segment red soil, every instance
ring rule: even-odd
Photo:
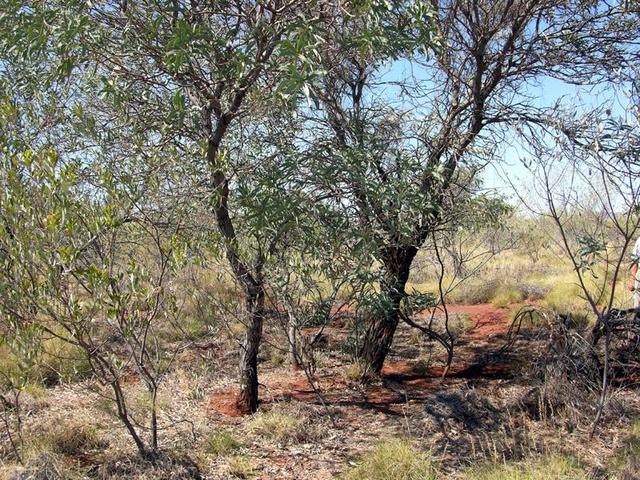
[[[227,389],[229,390],[220,391],[211,395],[207,403],[207,410],[212,411],[224,416],[231,417],[239,417],[252,413],[245,408],[241,408],[237,401],[237,389]]]
[[[400,414],[402,405],[406,402],[423,400],[442,386],[444,366],[434,366],[424,370],[417,369],[414,362],[407,360],[387,361],[383,369],[381,383],[362,386],[345,378],[341,371],[321,372],[315,377],[322,399],[301,371],[292,371],[284,378],[271,383],[260,395],[264,403],[294,399],[302,402],[318,404],[324,402],[334,405],[351,405],[392,414]],[[479,305],[453,305],[448,307],[448,314],[468,314],[475,325],[459,339],[453,364],[446,378],[448,382],[484,378],[504,378],[509,377],[511,366],[508,362],[485,362],[481,356],[500,347],[494,338],[505,334],[508,330],[507,311],[488,304]],[[225,416],[240,416],[250,412],[243,412],[238,408],[235,391],[222,391],[212,395],[209,399],[207,408]],[[330,329],[324,331],[330,335]],[[489,347],[488,343],[497,344]]]

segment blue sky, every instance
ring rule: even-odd
[[[546,77],[528,85],[521,95],[531,97],[533,105],[539,107],[550,107],[560,102],[569,109],[575,109],[578,113],[587,111],[596,106],[605,105],[612,110],[614,116],[623,115],[627,101],[619,92],[606,85],[596,87],[571,85],[557,79]],[[519,184],[526,179],[529,173],[521,160],[531,157],[520,140],[514,136],[510,139],[507,138],[501,155],[503,160],[497,168],[489,167],[484,174],[485,186],[508,196],[512,190],[512,186],[504,177],[508,174],[512,182]],[[400,94],[400,89],[392,82],[409,81],[412,77],[419,81],[427,81],[426,72],[403,59],[390,64],[380,78],[381,83],[390,82],[384,88],[382,94],[391,103],[400,108],[406,105]]]

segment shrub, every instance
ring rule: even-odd
[[[517,316],[519,321],[523,327],[548,327],[551,319],[546,316],[552,312],[547,312],[528,306],[526,307],[518,307],[510,311],[509,316],[509,323],[515,321]]]
[[[260,436],[278,441],[285,441],[294,439],[301,440],[306,434],[304,427],[306,418],[299,413],[294,412],[290,413],[283,410],[275,409],[268,412],[262,412],[255,415],[249,422],[248,427],[249,431]]]
[[[458,286],[455,290],[450,293],[449,298],[450,301],[457,304],[467,304],[469,305],[487,303],[494,297],[499,286],[499,282],[496,280],[490,280],[488,281],[467,281]]]
[[[474,326],[474,323],[470,315],[462,313],[463,314],[455,314],[449,315],[449,322],[448,326],[449,328],[449,332],[455,337],[460,335]],[[444,323],[444,316],[442,320]]]
[[[278,366],[283,365],[286,359],[284,355],[279,351],[273,348],[270,352],[269,359],[270,363],[274,366]]]
[[[569,457],[559,456],[551,456],[532,460],[515,463],[486,465],[482,467],[468,471],[465,476],[465,480],[576,480],[586,480],[590,478],[575,460]]]
[[[229,431],[220,431],[211,435],[206,439],[205,446],[205,452],[214,455],[224,454],[240,448],[241,444]]]
[[[373,451],[363,456],[358,464],[345,473],[345,480],[433,480],[437,479],[437,473],[428,455],[412,446],[408,440],[400,439],[389,439],[378,444]]]

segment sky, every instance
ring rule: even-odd
[[[605,105],[610,108],[614,117],[623,115],[629,100],[618,90],[613,90],[611,86],[606,85],[597,87],[572,85],[557,79],[546,77],[538,80],[534,83],[528,84],[522,94],[533,99],[533,105],[539,107],[549,107],[559,103],[580,112],[586,112],[597,106]],[[497,165],[487,167],[483,173],[484,184],[487,189],[491,189],[506,197],[513,197],[513,185],[526,187],[530,182],[531,174],[522,160],[532,158],[522,140],[514,136],[506,139],[500,154],[502,161]],[[396,82],[407,81],[413,78],[428,82],[418,68],[414,68],[405,60],[401,60],[388,65],[386,72],[381,77],[381,82]],[[397,107],[403,105],[399,95],[400,91],[397,86],[390,85],[383,93],[391,103],[395,101]]]

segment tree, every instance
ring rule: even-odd
[[[378,375],[391,346],[406,294],[405,287],[416,254],[447,216],[447,192],[466,188],[464,171],[475,171],[488,161],[497,161],[493,153],[506,127],[541,123],[540,109],[524,94],[528,83],[548,76],[575,83],[586,83],[615,78],[614,68],[626,65],[638,29],[623,2],[607,5],[596,2],[527,0],[491,2],[480,0],[453,0],[414,7],[413,3],[389,9],[376,19],[380,42],[358,43],[360,39],[371,39],[371,25],[344,17],[321,52],[326,72],[314,86],[313,92],[323,109],[312,112],[311,119],[323,134],[310,155],[316,159],[313,177],[351,217],[358,246],[366,243],[376,265],[380,265],[379,287],[384,308],[370,319],[361,352],[368,373]],[[387,80],[385,65],[405,58],[416,73],[412,82]],[[435,32],[435,41],[412,27],[403,32],[402,26],[414,25],[406,20],[417,16]],[[388,96],[396,94],[403,99],[399,106],[392,105]]]
[[[85,358],[94,377],[112,393],[103,395],[114,403],[116,415],[128,432],[142,457],[149,460],[157,458],[159,445],[156,401],[161,375],[171,353],[159,347],[156,324],[173,314],[171,272],[183,252],[175,237],[154,224],[138,199],[131,201],[130,193],[103,171],[100,185],[92,184],[85,179],[94,177],[79,162],[61,159],[51,148],[38,151],[27,150],[20,154],[3,154],[0,181],[3,187],[0,199],[0,252],[0,318],[3,330],[17,337],[21,332],[30,331],[43,338],[54,338],[79,350]],[[151,403],[149,418],[144,421],[131,415],[121,379],[134,371],[146,386]]]
[[[178,167],[193,180],[191,186],[201,193],[204,189],[209,210],[213,214],[221,242],[231,269],[244,294],[246,334],[241,346],[239,406],[246,411],[256,411],[258,396],[257,357],[264,315],[264,267],[270,248],[246,249],[253,239],[244,239],[235,216],[236,174],[251,173],[236,147],[242,143],[240,119],[264,117],[272,100],[286,105],[288,96],[297,91],[311,72],[313,48],[319,41],[312,28],[316,2],[296,2],[277,0],[256,3],[242,0],[211,3],[198,1],[154,2],[101,1],[89,4],[68,0],[42,6],[38,1],[23,8],[16,4],[11,15],[4,17],[12,32],[31,19],[26,37],[15,43],[22,53],[43,47],[49,54],[38,57],[47,67],[63,59],[65,68],[83,88],[78,93],[79,117],[92,119],[89,135],[97,140],[98,146],[113,145],[116,138],[123,146],[131,136],[139,140],[136,153],[149,157],[171,150],[182,156],[183,162]],[[47,18],[47,29],[52,32],[67,31],[67,25],[57,24],[71,13],[75,14],[73,24],[63,42],[41,43],[34,27],[38,19]],[[269,246],[273,239],[260,238],[261,246]]]

